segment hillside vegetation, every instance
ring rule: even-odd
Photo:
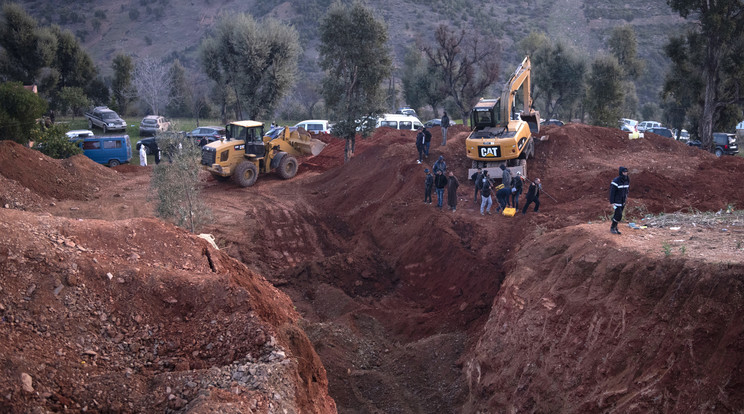
[[[407,0],[368,0],[367,4],[379,13],[388,25],[390,42],[396,69],[401,68],[406,48],[416,41],[430,42],[437,25],[444,23],[456,28],[471,28],[485,36],[498,38],[502,44],[503,61],[502,70],[507,71],[520,60],[516,44],[532,31],[546,32],[553,40],[563,39],[592,56],[606,49],[606,40],[612,27],[628,24],[637,32],[639,57],[647,61],[646,70],[639,80],[637,86],[640,104],[657,100],[663,76],[668,64],[662,49],[669,36],[685,32],[685,22],[669,8],[664,0],[629,0],[622,4],[607,0],[569,0],[558,2],[543,0],[528,0],[517,2],[498,0],[486,4],[470,0],[437,1]],[[249,13],[257,18],[268,17],[277,18],[298,29],[304,51],[299,63],[303,87],[312,87],[321,78],[317,64],[317,24],[330,5],[331,0],[249,0],[243,1],[141,0],[131,1],[109,0],[69,2],[62,4],[48,0],[21,1],[25,9],[43,25],[57,24],[75,33],[104,76],[111,76],[111,62],[116,53],[127,53],[135,58],[152,57],[171,61],[177,58],[190,70],[199,70],[198,48],[202,38],[222,15],[237,12]]]

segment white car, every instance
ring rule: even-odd
[[[383,114],[382,117],[377,120],[376,128],[385,127],[401,130],[417,130],[418,128],[423,126],[422,122],[417,118],[418,117],[398,114]]]
[[[644,121],[640,123],[639,123],[636,129],[640,132],[644,132],[648,129],[653,128],[660,127],[662,126],[660,122],[652,121]]]
[[[94,137],[94,133],[92,131],[88,130],[71,130],[66,133],[66,136],[71,140],[81,139]]]
[[[331,129],[331,125],[328,120],[305,120],[295,125],[295,127],[302,127],[307,131],[312,134],[330,134]]]

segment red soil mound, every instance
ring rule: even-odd
[[[62,160],[53,159],[35,150],[23,146],[11,141],[0,141],[0,174],[44,198],[85,200],[90,198],[104,186],[110,186],[114,180],[120,180],[120,175],[112,170],[94,162],[83,155],[78,155]]]

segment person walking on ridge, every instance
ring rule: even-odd
[[[542,189],[541,184],[541,179],[537,178],[533,181],[532,181],[527,191],[525,204],[522,210],[522,215],[525,215],[528,208],[530,204],[535,203],[534,212],[538,212],[540,204],[539,197]]]
[[[441,119],[440,122],[442,133],[442,146],[446,146],[447,136],[447,131],[449,127],[450,123],[450,120],[445,110]]]
[[[621,233],[617,228],[618,223],[621,221],[628,194],[630,181],[627,168],[621,166],[619,169],[619,175],[611,182],[610,189],[609,200],[614,210],[610,231],[611,233],[620,235]]]

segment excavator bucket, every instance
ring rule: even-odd
[[[530,129],[531,133],[535,134],[539,133],[539,128],[540,116],[538,111],[533,110],[528,113],[522,112],[520,113],[520,117],[523,121],[527,122]]]

